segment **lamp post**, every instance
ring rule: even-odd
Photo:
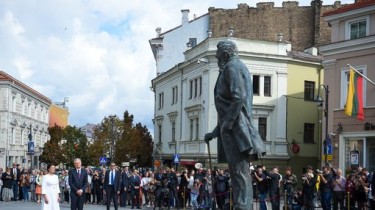
[[[34,148],[34,143],[32,137],[33,139],[32,132],[32,125],[30,125],[30,133],[28,135],[28,141],[29,139],[28,146],[28,153],[30,156],[30,168],[33,168],[33,164]]]
[[[327,161],[328,146],[331,144],[328,132],[328,115],[329,93],[329,89],[328,85],[320,85],[324,88],[325,92],[325,101],[323,101],[318,92],[318,95],[315,101],[320,103],[324,102],[324,107],[325,125],[325,138],[323,142],[324,150],[323,149],[324,155],[324,162],[327,163],[328,159]]]
[[[114,150],[114,146],[115,132],[116,126],[114,124],[114,119],[112,119],[111,122],[111,144],[110,157],[112,162],[113,162]]]

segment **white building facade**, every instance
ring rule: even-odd
[[[38,158],[41,154],[44,143],[51,138],[50,137],[48,132],[49,114],[49,109],[51,102],[51,100],[4,72],[0,71],[0,147],[0,167],[11,166],[12,163],[17,163],[26,168],[31,168],[38,167],[40,163]],[[28,146],[29,136],[30,132],[34,143],[34,154],[28,154]]]
[[[286,106],[285,97],[281,97],[287,94],[287,67],[288,57],[287,53],[291,45],[281,42],[268,42],[224,37],[222,38],[207,38],[202,42],[184,52],[184,60],[166,72],[158,74],[156,78],[152,80],[152,88],[155,93],[155,115],[154,120],[155,130],[154,139],[155,145],[154,158],[163,160],[165,164],[173,164],[173,154],[179,154],[182,164],[190,165],[199,162],[207,162],[208,152],[204,137],[207,132],[211,132],[217,126],[217,114],[214,104],[214,97],[213,92],[219,70],[215,56],[218,42],[229,38],[237,43],[240,58],[247,66],[253,77],[254,96],[253,101],[253,119],[264,141],[267,151],[266,159],[289,159],[286,137],[286,119],[285,112]],[[211,154],[215,162],[221,162],[223,155],[221,145],[214,139],[211,144]]]

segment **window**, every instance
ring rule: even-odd
[[[304,143],[314,143],[314,128],[315,124],[313,123],[304,123]]]
[[[198,96],[198,79],[195,79],[194,82],[194,98],[197,98]]]
[[[259,77],[260,79],[259,75],[253,75],[253,94],[255,95],[259,95]]]
[[[159,93],[159,109],[162,109],[164,104],[164,93],[162,92],[163,93]]]
[[[365,37],[369,35],[369,30],[370,20],[369,16],[364,16],[362,17],[357,18],[353,19],[350,19],[346,21],[345,39],[347,40],[351,40]]]
[[[266,141],[267,139],[267,118],[261,117],[258,120],[258,131],[263,141]]]
[[[202,92],[202,77],[200,77],[190,80],[190,88],[189,99],[197,98],[201,96]]]
[[[191,45],[191,47],[195,47],[197,44],[197,38],[189,38],[189,41]]]
[[[162,144],[162,127],[160,124],[158,127],[158,131],[159,137],[158,135],[159,139],[158,138],[160,144],[161,142]]]
[[[194,119],[196,120],[196,134],[195,139],[198,140],[199,138],[199,118]]]
[[[198,116],[194,116],[194,117],[189,119],[190,123],[189,125],[190,127],[190,137],[189,135],[190,140],[198,140],[199,138],[199,118]]]
[[[202,77],[200,77],[198,78],[199,86],[199,95],[198,96],[200,97],[202,93]]]
[[[264,76],[264,96],[271,96],[271,77],[269,76]]]
[[[190,140],[193,140],[194,134],[194,119],[190,119]]]
[[[362,21],[355,22],[350,24],[350,39],[356,39],[361,38],[366,36],[366,20],[360,20]]]
[[[12,132],[11,135],[12,135],[11,138],[12,139],[11,143],[14,144],[15,144],[15,128],[12,128],[11,131]]]
[[[24,129],[21,129],[21,145],[25,144],[24,143]]]
[[[315,86],[315,82],[309,81],[305,81],[304,86],[305,86],[304,89],[304,100],[309,101],[314,101],[315,92],[314,94]]]
[[[193,80],[190,80],[190,88],[189,99],[192,99],[193,95]]]
[[[172,122],[172,142],[175,142],[176,141],[175,136],[176,131],[175,133],[176,130],[175,127],[175,122]]]
[[[177,104],[178,100],[178,87],[176,86],[177,87],[173,87],[172,90],[172,105]]]

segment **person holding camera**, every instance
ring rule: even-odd
[[[304,209],[307,209],[314,210],[314,194],[316,181],[316,177],[313,172],[313,167],[309,165],[307,166],[306,167],[306,173],[302,175],[302,179],[303,195],[304,205]]]
[[[92,204],[98,204],[98,206],[101,202],[101,198],[102,184],[102,176],[100,175],[98,170],[95,170],[92,177],[93,188],[92,190],[93,200]]]
[[[295,203],[292,204],[292,208],[290,209],[295,210],[301,210],[304,204],[303,197],[303,192],[301,188],[298,188],[296,192],[293,196],[293,199]]]
[[[255,179],[258,192],[259,205],[259,209],[262,210],[267,210],[266,199],[268,191],[268,183],[266,175],[263,173],[263,169],[265,169],[265,167],[259,165],[255,168],[257,169],[252,173],[253,178]]]
[[[215,181],[216,187],[215,185],[216,195],[216,199],[217,205],[219,209],[223,209],[225,203],[225,199],[228,191],[229,185],[228,180],[229,182],[229,177],[224,175],[224,170],[220,169],[219,168],[218,173],[215,179],[216,183]]]
[[[329,210],[331,209],[332,191],[334,178],[333,180],[333,175],[331,172],[331,168],[327,165],[323,167],[323,171],[319,171],[318,176],[319,174],[320,180],[320,189],[321,201],[321,205],[323,210]]]
[[[178,210],[179,208],[179,203],[177,195],[178,187],[178,178],[175,172],[175,169],[173,168],[168,168],[167,171],[168,186],[169,192],[169,196],[170,200],[172,197],[174,200],[174,205]]]
[[[293,197],[294,189],[298,182],[296,175],[292,173],[292,168],[288,166],[285,171],[285,175],[283,177],[284,190],[286,191],[287,201],[288,206],[291,206],[293,201]]]
[[[180,176],[179,189],[178,197],[179,201],[180,207],[185,208],[186,206],[187,198],[189,194],[188,189],[189,179],[188,175],[188,171],[185,167],[182,172]]]
[[[268,184],[269,190],[269,195],[271,203],[272,209],[273,210],[279,210],[280,208],[280,187],[282,179],[282,175],[280,173],[279,175],[279,170],[277,166],[275,168],[274,166],[271,172],[266,172],[268,171],[264,170],[264,174],[266,175],[269,182]]]

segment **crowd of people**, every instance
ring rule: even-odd
[[[373,176],[374,172],[369,172],[366,168],[356,167],[347,172],[347,176],[344,178],[342,169],[333,169],[330,164],[326,164],[321,170],[318,169],[314,170],[312,166],[305,166],[305,172],[300,179],[292,172],[292,167],[287,167],[284,174],[279,173],[278,167],[274,167],[268,172],[264,166],[257,166],[252,173],[254,183],[255,197],[259,203],[259,210],[267,210],[267,201],[271,204],[272,210],[280,210],[280,200],[284,199],[285,203],[282,208],[292,210],[311,209],[322,208],[323,210],[366,209],[375,209],[374,197],[375,176]]]
[[[189,171],[186,167],[176,173],[174,168],[161,168],[156,171],[146,170],[139,171],[135,169],[131,170],[127,167],[119,168],[114,162],[107,168],[96,169],[88,167],[82,168],[83,172],[63,170],[56,177],[56,185],[58,185],[58,191],[53,191],[58,197],[57,201],[67,203],[76,202],[74,195],[83,195],[82,200],[83,204],[106,205],[108,210],[113,202],[115,208],[128,206],[139,209],[143,206],[158,208],[163,207],[173,207],[179,209],[189,208],[194,209],[212,209],[215,205],[216,209],[228,209],[231,202],[230,176],[228,171],[216,168],[212,173],[209,169],[197,168]],[[287,167],[284,173],[279,172],[279,167],[274,167],[268,170],[263,166],[255,166],[251,171],[254,194],[254,205],[261,210],[267,210],[267,205],[271,206],[273,210],[287,209],[294,210],[322,208],[324,210],[332,210],[354,209],[375,209],[373,197],[375,190],[372,190],[375,180],[375,176],[365,168],[358,167],[354,170],[348,171],[345,178],[341,169],[334,169],[328,163],[320,170],[315,170],[310,166],[305,166],[305,172],[301,178],[292,173],[292,167]],[[55,181],[48,175],[56,174],[55,167],[48,166],[46,170],[40,169],[27,170],[14,163],[12,168],[0,169],[1,180],[0,185],[0,200],[5,201],[12,201],[21,200],[25,202],[30,201],[45,204],[45,191],[49,191],[42,185],[49,180]],[[79,176],[80,174],[84,175],[85,188],[76,189],[74,182],[69,176]],[[284,206],[280,206],[281,199],[283,199]]]

